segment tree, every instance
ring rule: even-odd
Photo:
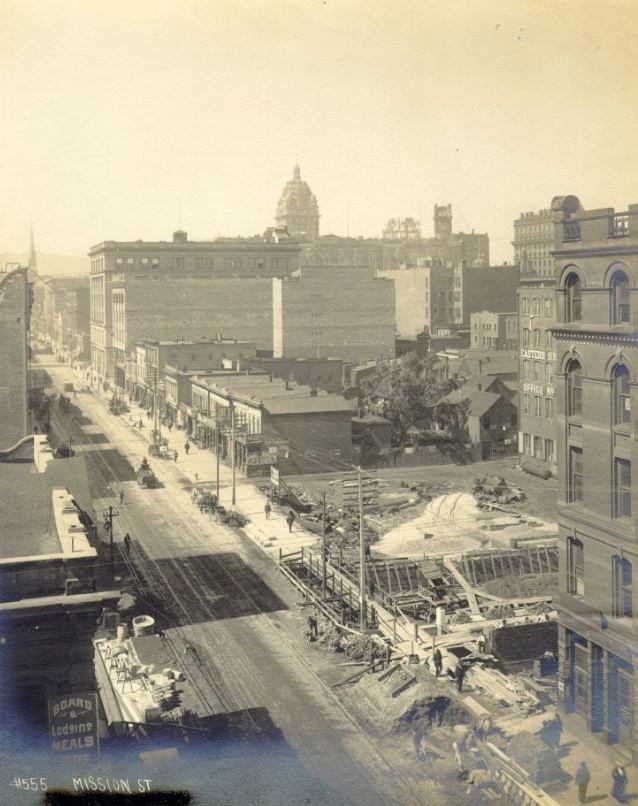
[[[436,356],[429,353],[422,357],[409,352],[400,359],[379,362],[374,375],[362,381],[362,400],[367,409],[376,411],[392,422],[393,440],[396,445],[403,445],[407,440],[410,428],[429,429],[435,426],[447,428],[456,436],[464,427],[467,408],[442,399],[457,386],[455,381],[442,380]]]

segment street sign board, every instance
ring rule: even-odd
[[[280,476],[278,467],[271,466],[271,484],[274,486],[279,486],[280,482]]]
[[[51,753],[62,754],[75,760],[86,760],[99,753],[98,724],[98,710],[97,695],[94,691],[53,696],[49,698],[49,741]]]

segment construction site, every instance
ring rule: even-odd
[[[552,803],[552,793],[560,791],[567,779],[556,751],[555,735],[561,724],[556,712],[557,631],[551,596],[558,574],[557,525],[527,512],[525,492],[505,478],[486,476],[474,479],[468,489],[456,489],[447,481],[409,483],[360,473],[288,488],[286,507],[298,500],[300,525],[317,535],[317,544],[292,552],[279,551],[279,569],[302,594],[308,613],[308,639],[324,651],[344,653],[349,673],[334,685],[362,721],[377,734],[385,752],[400,759],[407,739],[413,741],[415,757],[426,761],[434,776],[448,775],[467,786],[462,797],[518,803]]]

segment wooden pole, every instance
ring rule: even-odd
[[[230,402],[231,422],[231,457],[232,479],[232,498],[231,500],[233,508],[236,503],[236,477],[235,454],[235,427],[234,404],[231,398]]]
[[[327,579],[326,556],[326,494],[324,490],[323,495],[323,517],[322,540],[322,563],[323,595],[324,600],[327,596]]]
[[[367,627],[366,600],[366,580],[365,557],[365,535],[363,505],[363,496],[362,473],[360,466],[357,470],[358,478],[359,527],[360,569],[360,577],[359,581],[360,587],[360,626],[361,632],[365,631]]]

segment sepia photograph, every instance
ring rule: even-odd
[[[0,0],[0,806],[556,806],[638,804],[638,470],[638,327],[638,4],[625,0]]]

